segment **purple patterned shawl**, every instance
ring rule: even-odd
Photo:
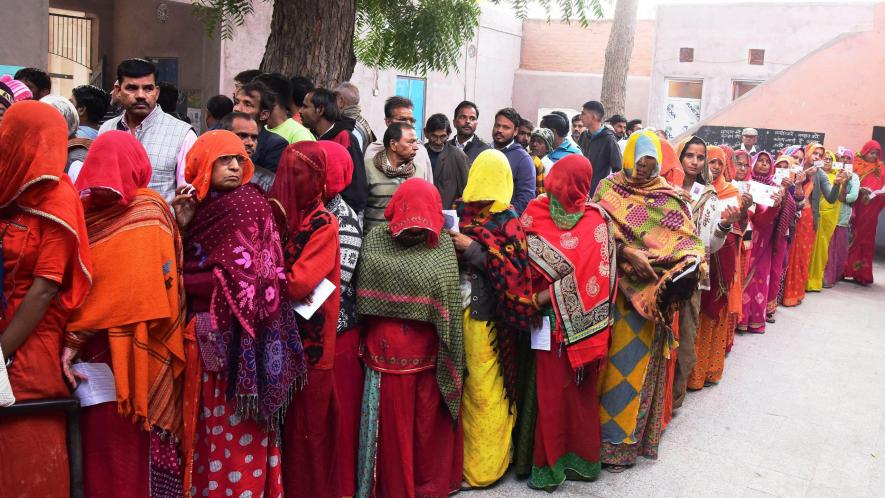
[[[289,401],[292,388],[305,382],[306,370],[293,304],[285,297],[285,283],[284,260],[280,236],[273,219],[271,207],[264,194],[254,184],[248,183],[230,192],[212,192],[198,206],[185,243],[185,272],[212,271],[214,284],[209,312],[196,315],[196,331],[204,368],[210,372],[227,372],[229,399],[236,399],[238,412],[274,428],[278,427]]]

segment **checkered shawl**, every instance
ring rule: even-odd
[[[453,419],[457,420],[462,396],[465,365],[458,264],[452,240],[445,232],[441,234],[438,246],[434,248],[421,244],[408,247],[395,242],[386,223],[371,229],[363,244],[357,282],[357,310],[359,314],[422,321],[434,324],[439,338],[436,376],[440,391]]]

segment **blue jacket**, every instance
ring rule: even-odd
[[[508,158],[512,172],[514,185],[514,190],[511,203],[517,214],[521,214],[525,209],[530,201],[536,197],[536,172],[533,161],[529,155],[521,145],[514,141],[500,151]]]
[[[562,143],[547,155],[554,164],[559,160],[571,154],[582,154],[581,150],[570,138],[566,137]]]

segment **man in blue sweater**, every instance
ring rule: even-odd
[[[504,153],[508,160],[512,171],[514,187],[511,203],[517,214],[521,214],[529,203],[536,195],[536,171],[532,159],[522,146],[515,141],[521,117],[514,108],[504,108],[497,112],[492,134],[495,148]]]

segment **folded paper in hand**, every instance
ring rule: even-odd
[[[543,315],[540,326],[531,328],[531,349],[536,350],[547,351],[551,351],[551,330],[549,317]]]
[[[297,313],[306,319],[310,319],[325,301],[335,291],[335,285],[327,279],[323,279],[311,293],[307,300],[297,303],[294,308]],[[310,304],[306,304],[309,299]]]
[[[79,399],[81,407],[93,406],[98,404],[116,401],[116,393],[114,377],[111,369],[106,363],[77,363],[70,366],[74,372],[82,374],[88,377],[87,379],[81,379],[73,395]]]
[[[779,191],[778,187],[766,185],[755,181],[749,181],[749,192],[755,203],[763,206],[770,207],[774,206],[774,197]]]
[[[459,217],[456,210],[441,210],[444,217],[444,229],[449,230],[456,232],[459,232]]]

